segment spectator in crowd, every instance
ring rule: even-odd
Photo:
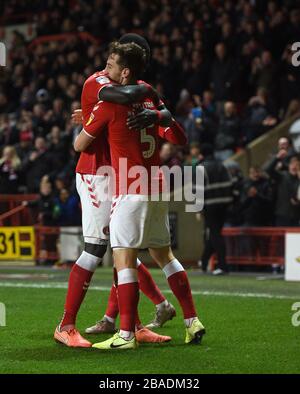
[[[45,139],[42,137],[36,137],[34,145],[34,150],[30,152],[30,153],[24,161],[22,169],[26,178],[26,182],[28,186],[28,191],[33,193],[38,191],[40,181],[43,176],[50,173],[52,169],[51,161],[47,147]]]
[[[272,189],[268,178],[264,175],[259,167],[251,167],[249,171],[249,178],[245,180],[241,197],[241,213],[243,217],[243,225],[247,227],[266,226],[271,224],[271,215]]]
[[[268,168],[270,164],[276,157],[277,161],[276,168],[277,171],[288,170],[289,161],[292,156],[295,156],[296,153],[293,148],[290,140],[286,137],[281,137],[280,139],[279,137],[277,151],[274,155],[273,154],[270,160],[266,165],[265,163],[265,168]]]
[[[161,148],[160,155],[161,165],[164,165],[170,168],[174,166],[180,166],[182,165],[181,161],[178,157],[177,155],[177,151],[176,147],[172,144],[168,142],[163,144]]]
[[[235,104],[229,101],[224,103],[224,115],[222,115],[219,124],[215,141],[215,157],[219,160],[224,161],[233,155],[236,146],[240,145],[239,138],[240,140],[240,121],[237,112]]]
[[[234,59],[230,56],[228,56],[226,47],[224,43],[220,41],[215,47],[215,60],[213,61],[211,75],[211,87],[215,93],[215,99],[217,103],[217,110],[220,115],[224,102],[232,97],[234,86],[236,79],[236,65]]]
[[[240,167],[238,163],[232,160],[227,160],[224,164],[228,171],[230,175],[232,183],[232,195],[233,199],[232,203],[228,205],[225,226],[230,227],[234,227],[243,225],[243,218],[241,214],[241,198],[243,190],[244,184],[244,178]]]
[[[275,181],[276,187],[275,218],[275,222],[276,226],[284,226],[291,227],[299,225],[300,213],[300,204],[298,200],[299,177],[300,161],[298,156],[292,156],[290,159],[287,171],[280,171],[276,169],[277,164],[280,159],[280,155],[277,155],[269,164],[266,169],[270,176]]]
[[[203,215],[204,217],[205,226],[204,241],[205,239],[204,249],[201,260],[202,264],[202,270],[206,272],[209,260],[213,253],[217,253],[218,263],[217,267],[213,272],[214,275],[221,275],[228,272],[228,267],[226,261],[226,253],[225,242],[221,232],[226,219],[226,212],[229,205],[232,201],[232,183],[230,175],[225,166],[214,158],[213,146],[204,143],[201,147],[201,154],[203,158],[200,164],[204,166],[205,174],[205,195]]]
[[[269,95],[265,88],[258,88],[256,96],[251,97],[248,103],[245,113],[245,118],[243,124],[243,128],[245,143],[249,143],[250,142],[261,135],[272,127],[276,125],[277,120],[271,113],[269,106]]]
[[[3,151],[2,156],[0,160],[0,193],[7,194],[14,194],[18,192],[18,188],[20,183],[20,179],[21,161],[16,152],[15,147],[11,146],[6,146]]]
[[[24,161],[28,155],[29,155],[33,148],[32,144],[33,140],[33,134],[29,131],[24,130],[20,132],[19,138],[20,140],[18,144],[16,144],[16,149],[17,153],[20,158],[20,159],[23,163]]]
[[[59,197],[56,198],[54,204],[54,214],[55,220],[57,225],[62,226],[79,226],[81,223],[81,217],[80,212],[78,208],[79,204],[79,198],[75,195],[71,195],[68,189],[61,189],[60,192]]]
[[[6,115],[2,115],[0,119],[0,146],[11,145],[15,145],[18,141],[18,129],[10,121],[8,116]]]
[[[285,49],[282,55],[280,67],[280,76],[281,74],[280,81],[280,103],[284,111],[286,111],[290,102],[299,99],[300,74],[300,69],[292,64],[292,60],[294,53],[291,48],[291,44],[288,44]]]
[[[276,78],[276,72],[277,72],[271,52],[268,50],[264,50],[261,55],[254,58],[252,64],[252,68],[250,76],[250,83],[253,87],[254,92],[259,88],[263,88],[272,94],[272,93],[276,92],[277,83]]]
[[[54,199],[52,191],[52,186],[48,176],[44,176],[40,181],[39,188],[39,197],[37,201],[24,202],[24,205],[30,208],[37,208],[38,213],[38,217],[37,219],[39,224],[45,226],[51,226],[55,225],[54,216],[53,217],[54,209]]]

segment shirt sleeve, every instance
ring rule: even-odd
[[[88,121],[84,123],[84,132],[88,135],[93,138],[96,138],[105,129],[109,122],[112,118],[113,112],[111,107],[108,103],[101,101],[99,101],[94,107],[92,112]]]
[[[179,124],[178,122],[173,119],[172,124],[168,127],[167,128],[159,127],[159,136],[165,140],[173,144],[178,145],[186,145],[187,143],[187,137],[184,130]]]

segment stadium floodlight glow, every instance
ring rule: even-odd
[[[2,326],[6,326],[6,308],[4,303],[0,303],[0,327]]]
[[[0,66],[6,66],[6,47],[4,43],[0,42]]]

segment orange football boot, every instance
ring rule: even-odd
[[[137,341],[140,343],[158,343],[169,342],[172,338],[169,336],[160,335],[152,331],[145,327],[143,327],[135,332],[135,336]]]
[[[56,341],[69,347],[80,347],[87,348],[92,346],[92,343],[91,343],[82,337],[78,330],[74,328],[67,331],[59,331],[59,328],[57,327],[54,334],[54,338]]]

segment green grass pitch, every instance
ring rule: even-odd
[[[127,373],[165,373],[169,374],[194,373],[300,373],[300,327],[294,327],[291,322],[293,302],[300,301],[300,285],[269,277],[258,280],[257,275],[219,277],[203,276],[194,271],[188,271],[200,318],[206,326],[207,332],[200,346],[184,345],[184,328],[180,309],[174,298],[170,293],[161,270],[152,270],[155,279],[170,301],[176,306],[178,316],[158,331],[172,336],[173,340],[166,344],[150,344],[140,345],[136,351],[114,351],[102,352],[95,349],[71,349],[55,343],[53,339],[53,331],[62,314],[67,280],[69,272],[46,269],[25,268],[13,269],[0,268],[0,301],[6,305],[6,327],[0,327],[0,373],[106,373],[110,374]],[[96,273],[78,317],[78,328],[83,332],[84,328],[91,325],[103,315],[111,281],[111,269],[100,268]],[[140,312],[143,322],[147,323],[153,318],[154,306],[142,294],[140,304]],[[108,335],[89,337],[93,343],[106,339]]]

